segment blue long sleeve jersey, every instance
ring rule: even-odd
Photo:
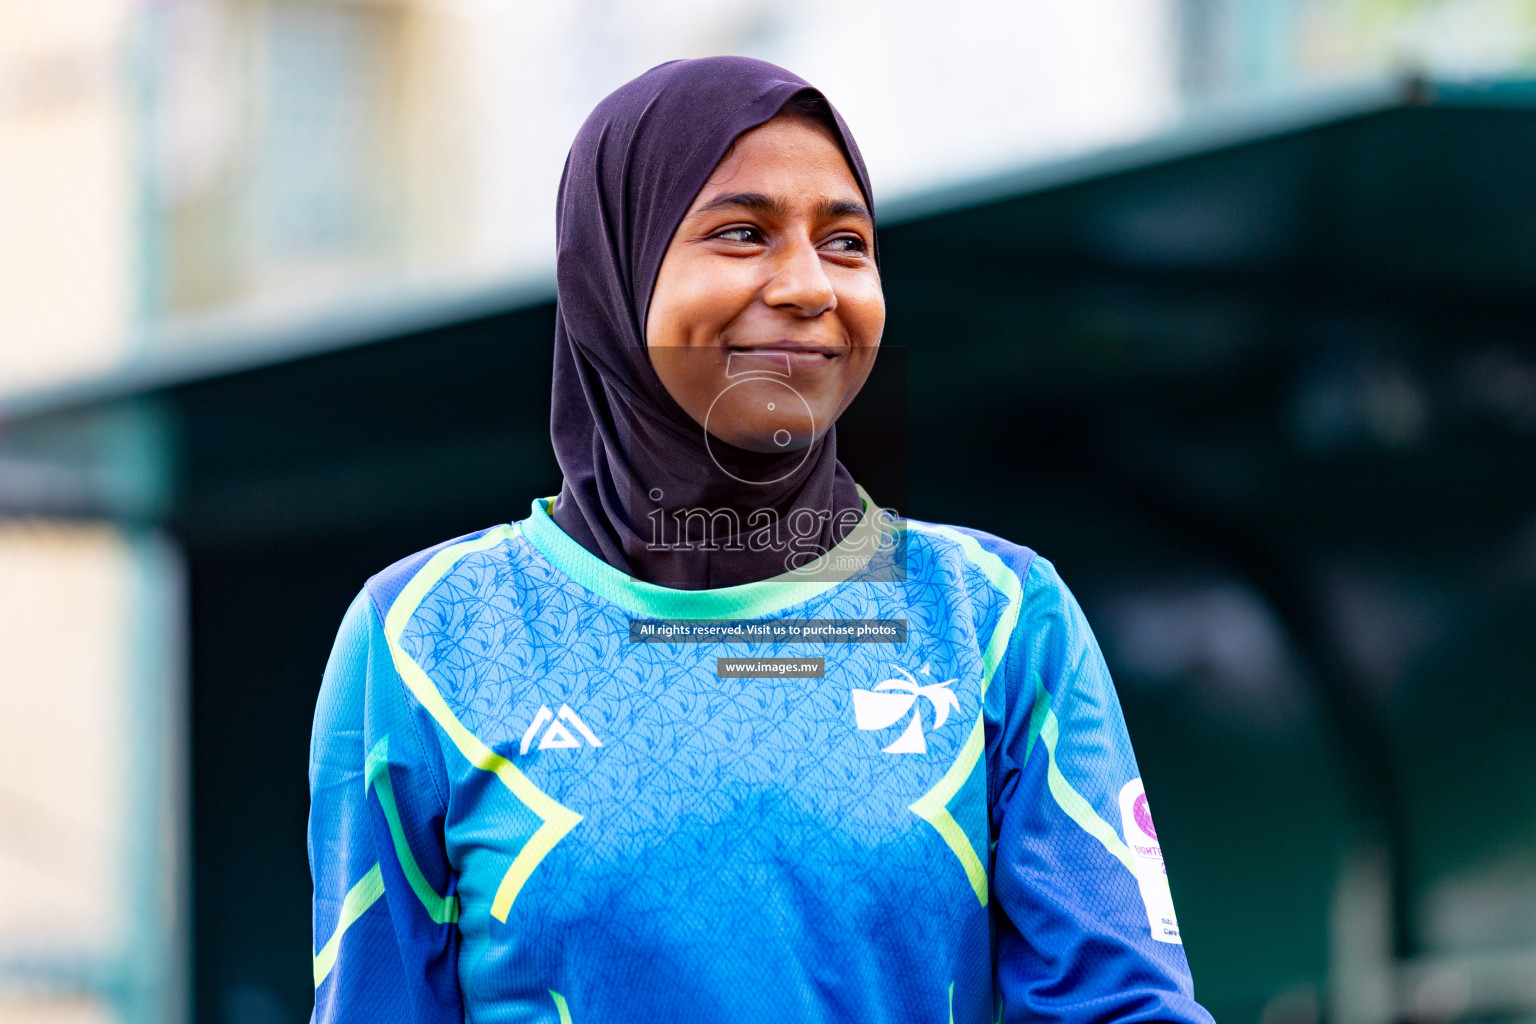
[[[624,1022],[1211,1022],[1194,998],[1151,818],[1110,677],[1082,613],[1050,564],[1026,549],[977,531],[900,519],[879,521],[867,496],[865,516],[825,564],[854,566],[840,578],[791,576],[715,590],[682,591],[639,583],[584,550],[555,526],[542,499],[525,519],[451,541],[403,560],[371,579],[346,615],[323,679],[311,747],[315,1022],[620,1024]],[[630,620],[906,619],[906,643],[631,643]],[[824,678],[717,678],[718,657],[824,656]]]

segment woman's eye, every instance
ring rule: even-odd
[[[763,240],[756,228],[744,227],[732,227],[716,233],[713,237],[721,240],[744,243],[757,243]]]
[[[867,245],[863,239],[856,236],[839,236],[832,239],[826,244],[835,251],[845,253],[863,254],[867,252]]]

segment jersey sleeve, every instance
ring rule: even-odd
[[[442,838],[445,801],[431,763],[427,761],[375,608],[364,592],[348,608],[324,674],[312,733],[309,776],[311,799],[308,836],[313,895],[315,1006],[311,1024],[348,1024],[386,1020],[422,1024],[461,1024],[464,1018],[457,978],[457,897]]]
[[[997,749],[997,794],[992,806],[998,983],[1005,1021],[1067,1024],[1153,1022],[1211,1023],[1211,1017],[1195,1000],[1155,832],[1118,700],[1103,658],[1081,610],[1048,561],[1036,557],[1023,578],[1020,613],[1008,659],[1009,699]]]

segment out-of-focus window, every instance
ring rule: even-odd
[[[1529,75],[1536,63],[1536,5],[1527,0],[1173,0],[1181,91],[1188,103],[1243,101],[1263,94],[1274,95],[1413,71],[1437,79]]]
[[[147,267],[150,271],[147,316],[152,320],[196,310],[236,306],[289,306],[314,302],[390,272],[399,244],[398,197],[401,23],[409,4],[283,0],[182,2],[163,3],[140,17],[135,55],[144,84],[142,145],[151,156],[144,194]]]
[[[259,119],[262,136],[253,211],[260,260],[267,273],[310,277],[334,268],[339,272],[384,245],[382,207],[392,169],[383,137],[388,118],[382,108],[389,98],[388,56],[393,17],[371,6],[278,2],[267,8],[262,71],[264,108]]]
[[[177,1021],[185,957],[180,947],[180,713],[173,622],[179,614],[179,574],[170,552],[159,542],[135,539],[110,526],[0,521],[0,1018],[8,1022]]]
[[[0,283],[0,390],[15,391],[99,372],[120,360],[134,309],[135,179],[130,153],[131,107],[119,73],[122,38],[129,19],[130,0],[0,0]]]

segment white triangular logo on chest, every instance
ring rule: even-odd
[[[519,753],[526,756],[537,737],[539,750],[580,748],[584,743],[593,747],[602,747],[602,742],[595,734],[569,706],[562,704],[558,713],[552,713],[547,705],[541,706],[522,736]]]

